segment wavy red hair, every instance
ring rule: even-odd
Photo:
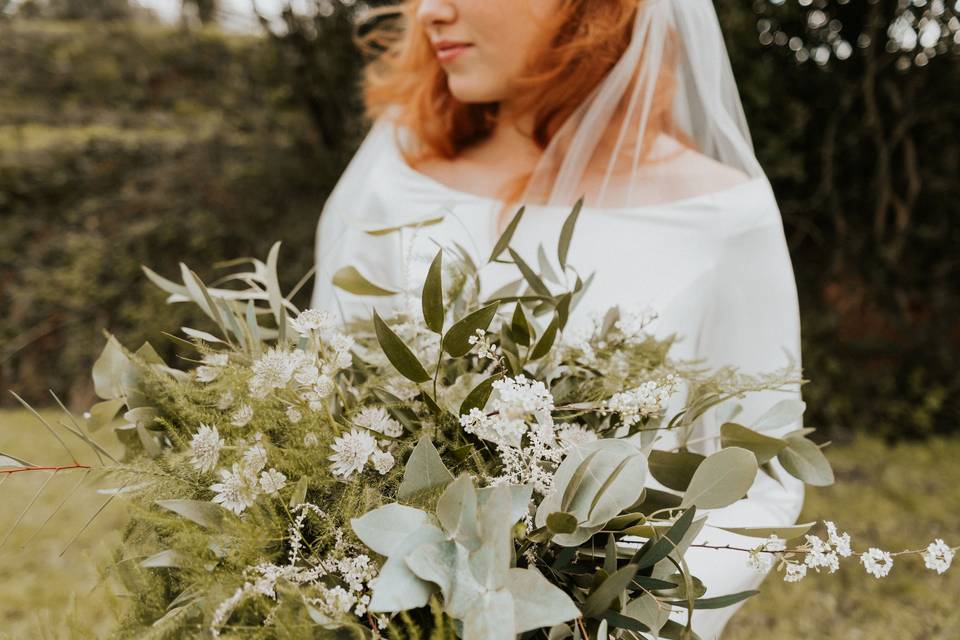
[[[453,159],[469,146],[490,135],[497,123],[497,103],[463,103],[454,97],[447,86],[446,75],[435,54],[426,32],[415,16],[419,0],[408,0],[395,7],[373,10],[374,18],[392,14],[401,19],[376,28],[361,42],[375,45],[383,52],[364,69],[363,94],[367,119],[374,120],[392,107],[399,107],[395,121],[412,131],[420,143],[416,149],[400,148],[405,160],[413,167],[428,159]],[[639,6],[644,0],[562,0],[559,10],[547,20],[541,41],[528,54],[526,74],[515,82],[518,89],[516,104],[521,113],[532,114],[534,143],[544,150],[565,121],[588,96],[615,64],[630,43],[633,22]],[[666,61],[658,79],[651,113],[642,147],[649,150],[650,142],[661,133],[668,132],[683,140],[672,123],[671,108],[676,90],[672,55],[665,55]],[[505,204],[505,210],[520,201],[530,177],[528,173],[518,176],[497,195]]]

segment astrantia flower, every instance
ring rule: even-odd
[[[246,509],[253,505],[260,491],[256,472],[251,470],[245,464],[233,463],[231,471],[220,469],[221,482],[213,485],[209,488],[217,494],[211,501],[217,503],[239,515]]]
[[[246,450],[243,455],[243,460],[245,465],[256,473],[258,473],[266,466],[267,460],[267,453],[263,445],[258,442]]]
[[[371,460],[374,468],[380,475],[384,475],[390,471],[394,467],[395,463],[393,455],[388,451],[376,450],[372,455]]]
[[[316,332],[322,334],[334,330],[336,325],[334,317],[327,311],[315,309],[307,309],[302,312],[294,319],[290,321],[291,326],[302,336],[309,336],[311,332]]]
[[[223,444],[217,429],[201,423],[198,430],[194,435],[190,444],[193,466],[201,472],[210,472],[216,467]]]
[[[309,432],[304,435],[303,441],[304,447],[316,447],[319,443],[319,439],[316,433],[312,432]]]
[[[300,422],[302,418],[302,413],[296,408],[291,406],[287,408],[286,413],[287,418],[292,424],[296,424]]]
[[[335,453],[327,458],[333,462],[332,469],[333,474],[346,479],[355,473],[360,473],[377,448],[375,438],[367,432],[354,429],[349,433],[336,438],[331,447]]]
[[[938,575],[948,570],[954,557],[954,551],[940,538],[929,544],[926,550],[922,555],[926,568],[937,571]]]
[[[242,427],[247,425],[252,420],[254,413],[249,404],[243,404],[231,415],[231,424],[236,427]]]
[[[229,360],[227,354],[214,353],[206,355],[202,359],[204,364],[196,368],[196,374],[197,380],[204,383],[213,381],[219,376],[221,368],[227,365]]]
[[[893,563],[893,559],[890,553],[881,550],[877,548],[872,547],[866,552],[860,555],[860,560],[867,572],[878,578],[886,576],[891,570]]]
[[[284,351],[272,347],[262,356],[252,364],[253,375],[249,382],[250,393],[259,398],[263,398],[272,390],[286,387],[296,372],[302,367],[311,365],[313,357],[300,350]]]
[[[353,420],[354,424],[360,427],[366,428],[389,437],[400,437],[403,433],[403,427],[399,422],[392,418],[385,408],[379,407],[364,407],[360,412]]]
[[[234,401],[234,394],[230,390],[226,390],[219,398],[217,404],[217,408],[222,411],[226,411],[228,409],[233,405]]]
[[[273,468],[261,473],[259,484],[264,493],[271,495],[275,494],[285,486],[286,480],[286,476],[281,472]]]

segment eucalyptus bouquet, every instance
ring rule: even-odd
[[[804,382],[794,367],[750,377],[729,366],[715,372],[668,356],[674,338],[656,339],[646,329],[654,315],[610,310],[581,332],[564,331],[586,283],[566,262],[580,206],[565,221],[556,255],[562,272],[575,283],[561,292],[509,246],[524,209],[514,217],[489,259],[516,265],[518,280],[484,301],[479,298],[479,269],[459,246],[441,248],[431,264],[419,299],[407,299],[394,314],[342,323],[321,309],[298,310],[291,301],[310,273],[285,297],[277,280],[278,243],[265,259],[233,262],[242,267],[211,288],[184,265],[181,284],[145,271],[176,302],[196,303],[211,321],[211,331],[182,327],[185,338],[168,335],[192,355],[195,366],[186,371],[165,364],[148,343],[131,353],[110,337],[92,373],[101,400],[83,418],[47,428],[87,443],[100,464],[38,465],[0,454],[1,472],[81,472],[81,484],[97,477],[110,479],[109,500],[125,500],[129,517],[109,571],[130,595],[119,637],[389,638],[691,638],[694,610],[729,606],[757,593],[709,594],[683,557],[707,519],[698,510],[724,507],[743,497],[759,473],[777,474],[771,460],[807,484],[832,483],[828,462],[805,428],[777,439],[762,431],[798,420],[804,403],[784,400],[750,426],[735,423],[735,406],[722,428],[719,450],[707,457],[688,449],[690,426],[709,409],[752,392]],[[814,523],[775,528],[743,526],[726,530],[757,539],[757,546],[733,551],[763,572],[775,561],[788,580],[798,580],[808,568],[835,570],[838,558],[851,555],[849,537],[828,523],[829,541],[807,534]],[[392,295],[349,266],[336,274],[334,285],[358,294]],[[125,447],[119,460],[89,435],[110,425]],[[954,551],[940,541],[927,560],[946,570]],[[653,447],[666,431],[677,431],[679,446],[667,451]],[[668,415],[669,400],[683,388],[683,408]],[[685,626],[670,618],[671,610],[689,610]],[[868,566],[883,572],[887,554]]]

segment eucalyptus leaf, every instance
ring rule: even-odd
[[[588,597],[581,607],[583,617],[588,618],[596,617],[601,613],[611,608],[611,604],[627,589],[639,569],[638,564],[628,564],[605,579]]]
[[[806,404],[804,401],[792,398],[782,400],[777,403],[765,413],[755,420],[752,426],[756,429],[763,430],[768,430],[786,426],[800,421],[805,410]]]
[[[787,540],[800,537],[807,533],[817,522],[810,522],[794,525],[770,527],[728,527],[713,525],[716,528],[722,529],[729,532],[744,536],[763,539],[768,538],[772,535],[782,539]]]
[[[816,444],[802,436],[786,436],[787,446],[778,454],[777,458],[788,473],[812,486],[828,486],[834,483],[834,474],[829,462]]]
[[[110,424],[116,417],[125,404],[123,399],[118,398],[111,400],[107,400],[94,404],[89,411],[90,415],[86,420],[87,428],[92,432],[96,431]]]
[[[334,275],[332,279],[332,284],[337,287],[355,295],[378,296],[389,296],[394,295],[398,293],[375,284],[368,279],[356,268],[352,266],[345,266],[338,270]]]
[[[418,531],[425,525],[429,523],[428,515],[422,510],[396,503],[392,503],[373,510],[358,518],[351,518],[351,527],[359,539],[368,547],[375,552],[383,556],[391,556],[398,552],[401,544],[409,535]]]
[[[168,500],[157,500],[156,504],[208,529],[219,529],[222,524],[224,512],[223,508],[211,502],[185,499],[172,499]]]
[[[499,302],[494,302],[469,314],[452,325],[444,336],[442,342],[442,349],[455,358],[467,355],[473,347],[470,343],[470,338],[475,336],[478,330],[486,331],[489,327],[499,306]]]
[[[781,439],[764,435],[737,423],[728,422],[721,425],[721,444],[722,448],[735,447],[740,447],[751,451],[755,454],[758,464],[762,465],[775,457],[787,446],[787,442]]]
[[[756,457],[751,451],[737,447],[722,449],[707,457],[700,465],[692,478],[681,503],[682,509],[694,506],[701,508],[720,508],[730,505],[744,496],[755,480],[758,469]]]
[[[488,262],[493,262],[498,259],[503,252],[509,245],[523,215],[525,211],[525,207],[521,207],[514,216],[497,242],[494,247]]]
[[[443,288],[442,283],[442,249],[436,255],[431,264],[423,287],[421,304],[425,323],[429,329],[438,334],[442,334],[444,322]]]
[[[376,311],[373,311],[373,320],[378,341],[384,353],[393,366],[405,377],[416,383],[421,383],[430,380],[430,376],[413,352],[379,315]]]
[[[546,525],[549,531],[555,534],[568,534],[572,533],[577,529],[578,523],[576,516],[570,513],[564,512],[553,512],[547,516]]]
[[[574,229],[584,203],[584,198],[580,197],[576,202],[571,212],[565,220],[560,235],[558,245],[558,257],[560,266],[562,271],[566,270],[569,248],[573,237]]]
[[[515,633],[517,634],[570,621],[580,616],[580,611],[568,595],[547,580],[539,571],[533,569],[511,568],[509,572],[508,588],[513,598]]]
[[[650,473],[658,482],[671,489],[678,491],[686,491],[697,469],[706,458],[702,455],[687,451],[672,452],[654,449],[651,453],[649,459]]]
[[[397,493],[398,498],[402,500],[408,499],[419,493],[446,485],[453,481],[453,476],[444,464],[437,450],[429,436],[424,435],[419,440],[411,453],[405,467],[404,476]]]
[[[111,334],[101,354],[95,362],[92,371],[95,393],[104,400],[117,399],[123,397],[126,392],[124,381],[128,371],[132,364],[118,341]]]

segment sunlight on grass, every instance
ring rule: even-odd
[[[98,568],[107,564],[110,547],[116,543],[123,520],[122,504],[111,504],[60,558],[59,553],[107,497],[81,488],[35,538],[26,543],[79,478],[66,472],[52,480],[0,552],[0,637],[19,638],[60,637],[105,637],[123,605],[98,578]],[[838,574],[810,574],[799,584],[785,584],[779,574],[772,574],[761,588],[762,593],[747,603],[728,626],[724,640],[896,638],[900,640],[954,640],[960,636],[960,611],[955,607],[960,588],[960,569],[955,567],[942,576],[924,568],[920,558],[898,559],[889,577],[878,580],[867,574],[854,558],[845,559]],[[955,546],[960,535],[960,439],[943,439],[888,448],[878,439],[863,437],[850,444],[830,446],[827,452],[837,472],[836,486],[809,490],[802,520],[833,519],[841,530],[850,531],[855,551],[873,545],[889,550],[923,547],[936,536]],[[0,411],[0,449],[38,464],[69,462],[64,451],[35,419],[24,411]],[[5,482],[0,490],[0,540],[46,478],[40,473],[21,473]],[[91,461],[91,454],[80,445],[67,441],[82,461]],[[44,411],[48,420],[61,419],[56,411]],[[97,440],[109,443],[108,433],[100,433]]]

